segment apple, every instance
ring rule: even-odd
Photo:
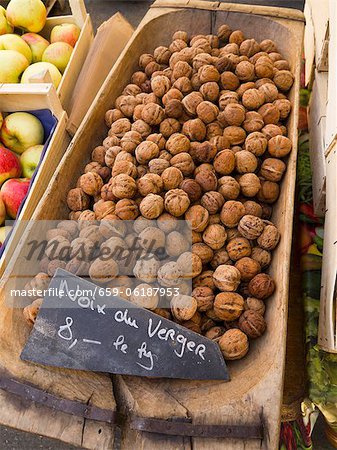
[[[29,65],[27,58],[20,53],[16,51],[8,50],[0,50],[0,83],[19,83],[21,75]]]
[[[17,178],[21,176],[22,171],[19,159],[15,154],[8,149],[4,147],[0,146],[0,185],[4,183],[7,179],[12,178]]]
[[[31,32],[39,33],[44,27],[46,22],[47,15],[47,11],[45,6],[41,0],[11,0],[7,7],[6,13],[8,22],[13,26]]]
[[[41,36],[35,33],[27,33],[21,36],[21,37],[29,46],[32,53],[32,63],[41,62],[43,53],[48,46],[50,45],[49,41],[44,38]]]
[[[28,44],[19,36],[15,34],[7,34],[0,36],[0,50],[13,50],[18,52],[24,55],[27,59],[29,63],[29,65],[32,61],[32,53]]]
[[[14,178],[7,181],[3,184],[1,188],[0,193],[1,198],[5,205],[7,214],[14,220],[17,216],[19,208],[26,196],[30,185],[30,180],[26,178]]]
[[[37,145],[32,147],[31,147],[23,152],[20,157],[20,160],[23,171],[22,170],[23,177],[25,177],[31,179],[40,161],[41,157],[44,147],[43,145]]]
[[[34,115],[24,112],[17,112],[9,115],[4,119],[3,125],[0,131],[0,139],[6,147],[15,152],[21,154],[27,149],[33,146],[42,144],[44,140],[44,129],[41,122]]]
[[[72,54],[73,50],[72,46],[64,42],[55,42],[48,46],[44,52],[42,57],[42,61],[51,63],[55,65],[59,70],[63,74],[68,64]]]
[[[51,38],[50,36],[51,43],[59,42],[63,42],[67,43],[73,47],[74,47],[80,36],[81,30],[77,25],[68,23],[63,23],[65,24],[58,25],[53,28],[51,32]]]
[[[49,71],[52,81],[52,82],[56,89],[57,89],[61,81],[62,77],[61,73],[60,72],[53,64],[46,62],[39,62],[31,65],[25,70],[23,74],[21,79],[21,83],[30,83],[30,78],[39,74],[47,70]]]
[[[8,22],[7,19],[6,14],[6,10],[1,5],[0,8],[0,35],[2,35],[8,33],[12,33],[14,29]]]
[[[0,247],[2,246],[10,232],[12,228],[12,226],[3,226],[1,227],[0,228]]]

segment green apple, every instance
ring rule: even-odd
[[[0,50],[0,83],[20,83],[20,76],[29,65],[27,58],[20,53],[16,51],[10,50]]]
[[[1,5],[0,8],[0,35],[2,35],[8,33],[12,33],[14,29],[8,22],[7,19],[6,14],[6,10]]]
[[[58,25],[53,28],[51,32],[51,38],[50,36],[51,43],[59,42],[63,42],[67,43],[73,47],[74,47],[80,36],[81,30],[77,25],[68,23],[63,23],[65,24]]]
[[[18,52],[24,55],[27,59],[29,63],[29,65],[32,61],[32,53],[28,44],[19,36],[15,34],[7,34],[0,36],[0,50],[13,50]]]
[[[23,74],[21,79],[21,83],[30,83],[30,78],[39,74],[43,73],[43,72],[48,70],[50,74],[53,83],[56,89],[57,89],[61,81],[62,77],[61,73],[60,72],[53,64],[46,62],[39,62],[31,65],[27,68]]]
[[[21,37],[29,46],[32,53],[32,61],[33,63],[40,62],[42,61],[42,57],[43,53],[48,46],[50,45],[49,41],[44,38],[41,36],[35,33],[27,33],[21,36]]]
[[[26,150],[21,154],[20,159],[22,170],[23,177],[31,179],[40,161],[44,146],[42,145],[37,145],[32,147],[31,147]]]
[[[43,62],[48,62],[54,64],[59,70],[63,74],[68,64],[72,54],[73,50],[72,46],[64,42],[55,42],[48,46],[43,54],[42,59]]]
[[[47,15],[47,11],[45,6],[41,0],[11,0],[7,7],[6,13],[8,22],[13,26],[31,32],[39,33],[44,27],[46,22]]]
[[[12,228],[12,226],[4,226],[0,227],[0,247],[1,247]]]
[[[6,117],[0,132],[0,139],[6,147],[15,152],[21,154],[30,147],[43,144],[44,140],[44,129],[41,122],[32,114],[24,112],[11,113]]]

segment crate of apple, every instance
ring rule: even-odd
[[[76,44],[80,36],[81,30],[76,24],[70,23],[59,24],[53,27],[48,40],[39,34],[45,27],[47,16],[46,8],[41,0],[10,0],[6,10],[0,5],[0,83],[27,83],[47,70],[56,89],[60,84],[64,73],[72,56]]]
[[[25,112],[16,112],[9,114],[5,117],[0,112],[0,227],[0,245],[2,245],[10,228],[4,226],[6,219],[14,220],[18,217],[21,206],[28,192],[32,178],[40,162],[44,147],[45,138],[43,125],[39,119],[32,114]]]

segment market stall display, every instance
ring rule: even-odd
[[[294,148],[290,155],[279,200],[271,218],[282,234],[282,238],[275,252],[270,274],[275,277],[278,288],[267,308],[266,318],[273,332],[267,331],[268,339],[262,338],[256,342],[247,357],[231,366],[232,380],[229,387],[222,384],[199,386],[194,383],[138,380],[117,377],[116,387],[123,399],[126,395],[137,396],[140,403],[146,392],[155,392],[158,404],[166,404],[164,398],[169,397],[166,410],[160,415],[154,404],[143,404],[139,410],[136,402],[132,413],[145,417],[169,418],[173,415],[185,419],[191,414],[190,420],[200,424],[202,415],[207,424],[220,424],[224,417],[233,424],[256,425],[259,429],[261,405],[264,405],[264,418],[269,431],[264,443],[269,449],[276,446],[279,415],[279,406],[281,399],[281,390],[286,328],[286,311],[288,280],[288,265],[290,252],[294,175],[296,156],[296,132],[297,128],[300,48],[303,26],[301,14],[291,11],[280,17],[279,11],[271,9],[268,15],[276,17],[260,17],[267,14],[265,8],[249,9],[257,15],[247,14],[245,7],[222,4],[217,7],[204,1],[202,5],[189,3],[186,8],[177,9],[161,6],[158,2],[145,19],[113,69],[79,131],[34,216],[38,219],[59,219],[67,217],[68,209],[64,202],[75,181],[80,177],[93,149],[105,139],[106,130],[104,117],[123,88],[137,69],[138,57],[164,44],[169,45],[169,38],[178,30],[189,29],[191,34],[211,34],[225,23],[260,42],[266,39],[274,40],[279,50],[289,61],[295,80],[290,97],[293,107],[287,126]],[[123,443],[126,447],[133,436],[143,443],[151,445],[151,435],[144,435],[135,429],[125,436]],[[191,389],[204,391],[209,400],[209,408],[201,407],[202,395],[193,398],[199,398],[193,406]],[[168,393],[177,392],[180,406]],[[273,397],[273,407],[269,409],[266,397]],[[83,161],[83,150],[86,149],[87,160]],[[60,206],[57,210],[50,208],[51,204]],[[176,437],[175,441],[179,443],[184,438]],[[252,440],[251,445],[261,445]],[[233,441],[233,448],[240,443]],[[62,177],[62,183],[54,182]],[[210,441],[203,439],[204,445]],[[20,337],[21,344],[26,341]],[[199,438],[195,438],[196,442],[201,442]],[[249,398],[249,405],[244,401]]]

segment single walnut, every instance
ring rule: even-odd
[[[195,177],[196,182],[199,184],[204,192],[213,191],[217,190],[217,178],[214,172],[209,170],[203,170],[199,172],[198,172]]]
[[[250,256],[252,251],[251,246],[248,240],[248,239],[241,237],[237,237],[232,239],[231,239],[227,245],[226,249],[229,256],[231,260],[236,262],[242,258],[248,257]]]
[[[248,61],[242,61],[236,66],[235,73],[239,80],[245,82],[251,81],[255,79],[255,75],[254,64]]]
[[[140,68],[145,69],[145,68],[150,62],[154,62],[155,60],[154,56],[150,54],[142,54],[139,59],[139,64]]]
[[[220,89],[218,84],[215,82],[207,82],[200,86],[199,90],[203,97],[205,101],[216,102],[219,96]]]
[[[212,65],[214,58],[208,53],[203,52],[198,54],[193,58],[193,67],[195,71],[199,71],[199,70],[202,66],[211,65]]]
[[[181,278],[190,279],[194,278],[201,274],[202,270],[202,262],[198,255],[194,254],[190,252],[185,252],[178,257],[177,264],[179,269],[181,273]]]
[[[286,170],[286,165],[282,160],[274,158],[266,158],[268,159],[264,160],[261,166],[260,173],[262,177],[269,181],[278,182],[282,179],[283,175]]]
[[[142,138],[145,139],[150,135],[152,130],[150,125],[148,124],[143,120],[136,120],[132,125],[131,127],[132,131],[136,131],[141,134]]]
[[[155,72],[160,72],[161,66],[160,64],[154,61],[148,63],[144,70],[146,74],[150,79]],[[141,89],[146,91],[144,92],[149,92],[149,89],[144,89],[144,86],[146,86],[148,82],[145,82],[141,87],[143,88]]]
[[[184,179],[179,186],[180,189],[184,190],[187,194],[191,202],[192,203],[193,203],[199,200],[202,195],[202,192],[201,187],[195,180],[191,179]]]
[[[128,199],[122,199],[117,202],[115,210],[115,214],[122,220],[134,220],[138,217],[139,213],[138,205],[137,204],[134,200]]]
[[[218,28],[217,35],[219,39],[225,42],[228,42],[228,40],[232,32],[231,28],[226,24],[225,24],[223,25],[222,25]]]
[[[170,118],[174,118],[178,119],[182,116],[184,111],[183,106],[183,105],[180,100],[174,99],[167,101],[165,108],[165,112],[166,116]]]
[[[203,123],[199,118],[186,121],[183,125],[182,132],[192,141],[202,141],[205,139],[206,133],[206,127],[204,123]]]
[[[190,204],[190,201],[188,196],[183,190],[179,189],[173,189],[166,193],[165,198],[165,207],[166,211],[173,215],[173,216],[178,217],[182,216],[187,210]]]
[[[245,214],[245,209],[244,205],[240,202],[236,201],[226,201],[223,206],[220,215],[220,219],[223,224],[228,228],[232,228],[236,227],[241,219]]]
[[[171,231],[168,235],[166,241],[166,246],[165,250],[168,255],[173,257],[177,257],[186,252],[190,249],[190,240],[185,238],[187,237],[186,236],[177,231]]]
[[[251,133],[257,132],[261,130],[264,126],[264,124],[263,117],[258,112],[254,111],[250,111],[246,113],[245,119],[242,125],[246,132]]]
[[[122,118],[117,120],[111,125],[110,132],[114,134],[117,138],[121,138],[127,132],[131,130],[131,124],[130,120],[126,118]]]
[[[260,78],[273,78],[274,70],[274,65],[270,58],[266,56],[262,56],[256,61],[255,66],[255,72],[257,77]]]
[[[159,296],[157,292],[153,288],[150,284],[144,283],[140,283],[142,284],[137,285],[133,291],[130,297],[130,301],[139,307],[147,309],[152,311],[156,309],[158,305],[159,301]],[[143,294],[146,293],[146,295]]]
[[[260,204],[256,202],[251,200],[248,200],[244,202],[245,211],[246,211],[245,215],[251,215],[256,216],[260,218],[262,217],[262,208]]]
[[[121,152],[122,152],[122,148],[119,146],[114,146],[112,147],[111,147],[106,150],[105,159],[105,164],[110,168],[112,168],[116,160],[117,155]]]
[[[239,326],[242,331],[249,337],[254,339],[259,337],[263,335],[265,331],[267,326],[265,321],[262,315],[261,315],[255,311],[251,310],[246,310],[242,315],[239,320]]]
[[[260,51],[261,51],[260,45],[257,43],[255,39],[245,39],[240,45],[240,54],[243,55],[244,55],[250,58],[251,57]]]
[[[243,143],[245,141],[246,137],[246,133],[244,129],[240,127],[234,126],[227,126],[229,127],[225,128],[223,136],[228,139],[231,145],[239,145]]]
[[[125,134],[120,141],[120,147],[121,147],[123,151],[125,151],[129,153],[133,153],[138,145],[141,143],[142,139],[141,135],[137,132],[135,131],[131,131],[126,133]]]
[[[279,196],[280,192],[280,186],[276,183],[269,181],[262,181],[261,184],[261,188],[259,192],[258,193],[257,197],[260,202],[271,204],[276,202]]]
[[[201,101],[203,102],[199,103],[196,109],[197,116],[205,123],[208,124],[216,120],[219,110],[216,105],[215,106],[212,102],[206,101]]]
[[[197,301],[193,297],[185,295],[174,296],[171,302],[171,309],[172,313],[176,320],[181,321],[187,321],[191,319],[197,311]]]
[[[262,106],[265,101],[265,98],[263,92],[262,92],[257,89],[250,89],[245,92],[244,93],[242,97],[242,102],[245,107],[250,110],[256,110]]]
[[[276,86],[271,82],[269,82],[264,84],[259,87],[259,91],[262,92],[265,98],[265,101],[268,103],[274,102],[278,97],[278,90]]]
[[[192,143],[190,153],[193,159],[199,162],[204,163],[208,163],[212,162],[217,152],[217,150],[216,146],[212,144],[208,141],[202,142],[204,143],[194,142]]]
[[[193,88],[192,87],[191,81],[188,77],[184,76],[179,78],[173,83],[173,87],[179,90],[184,95],[188,94],[188,93],[192,92]]]
[[[163,191],[164,186],[162,178],[158,175],[151,173],[147,173],[149,174],[146,174],[142,177],[138,179],[137,183],[137,187],[140,194],[145,197],[146,196],[151,193],[154,194],[158,194]]]
[[[218,266],[223,265],[227,265],[225,264],[231,265],[231,262],[228,254],[226,250],[222,249],[221,249],[214,252],[214,255],[211,261],[211,267],[215,270]]]
[[[222,137],[223,135],[223,125],[219,122],[221,121],[217,120],[209,124],[207,124],[206,129],[206,136],[207,140],[211,141],[212,138],[217,137]]]
[[[96,203],[95,203],[93,208],[95,213],[96,217],[97,220],[101,220],[107,216],[115,213],[116,204],[112,201],[106,201],[102,200]]]
[[[291,152],[292,148],[292,143],[290,139],[284,136],[282,136],[278,135],[278,136],[273,137],[269,140],[268,145],[268,150],[271,156],[274,157],[278,158],[282,158],[286,156]]]
[[[248,281],[249,281],[261,272],[261,268],[258,262],[255,260],[251,258],[247,257],[242,258],[236,262],[235,267],[239,270],[241,275],[241,279],[243,282]]]
[[[253,173],[257,168],[258,163],[257,159],[254,154],[246,150],[243,150],[236,153],[235,154],[235,161],[236,169],[240,174],[249,173]]]
[[[250,81],[252,82],[247,82],[240,85],[236,92],[240,99],[243,95],[247,90],[252,89],[256,87],[254,82]]]
[[[149,141],[144,141],[138,145],[135,151],[136,158],[139,164],[147,164],[150,160],[158,157],[160,151],[158,145],[153,142]]]
[[[181,131],[181,125],[179,121],[173,118],[167,118],[162,121],[160,125],[160,134],[161,132],[166,139],[167,139],[172,135]]]
[[[196,287],[192,292],[192,297],[196,300],[197,304],[197,310],[200,312],[204,312],[210,309],[212,309],[215,296],[211,288],[205,287]]]
[[[267,124],[262,130],[262,132],[268,141],[272,138],[277,136],[281,136],[283,135],[282,130],[279,126],[272,124]]]
[[[112,110],[108,110],[105,115],[105,122],[108,128],[110,128],[112,124],[113,123],[117,120],[125,117],[123,113],[118,109],[110,109]]]
[[[206,244],[202,242],[197,242],[199,243],[194,243],[192,246],[192,253],[196,254],[201,260],[204,265],[212,261],[214,254],[213,250]]]
[[[235,92],[228,90],[224,91],[221,91],[219,101],[219,107],[221,111],[223,111],[227,105],[235,103],[236,104],[240,103],[239,102],[239,95]]]
[[[276,124],[279,122],[280,118],[280,114],[279,110],[274,104],[270,103],[265,103],[258,111],[259,113],[263,119],[265,125],[270,124]]]
[[[203,240],[208,246],[214,250],[218,250],[223,247],[225,243],[227,238],[227,234],[225,229],[222,225],[218,224],[212,224],[214,225],[209,225],[205,230],[203,234]]]
[[[292,74],[289,70],[278,70],[275,74],[273,80],[276,86],[282,91],[286,92],[290,90],[294,82],[294,78]]]
[[[150,160],[148,164],[150,173],[158,175],[161,175],[164,171],[166,169],[170,166],[170,162],[160,158],[155,158],[155,159]]]
[[[242,296],[236,293],[228,292],[221,292],[215,297],[214,306],[214,311],[217,316],[221,319],[227,321],[233,321],[239,318],[244,310],[244,300]]]
[[[247,335],[242,332],[241,330],[237,329],[231,329],[227,331],[222,335],[218,342],[220,349],[223,355],[226,360],[235,360],[242,359],[248,352],[249,348],[249,344],[248,340]]]
[[[160,98],[164,96],[169,90],[171,87],[171,83],[170,81],[167,77],[162,75],[160,75],[152,77],[151,82],[151,88],[153,92],[156,96]]]
[[[98,194],[101,190],[103,186],[103,181],[101,177],[96,173],[92,172],[88,172],[81,176],[79,180],[79,186],[83,191],[85,193],[91,196],[94,196]]]
[[[137,186],[135,180],[130,176],[123,173],[123,174],[118,175],[114,178],[112,180],[112,192],[115,197],[119,199],[128,198],[133,198],[135,195],[137,190]]]
[[[264,229],[265,226],[263,222],[260,218],[254,216],[248,215],[244,215],[241,219],[238,226],[238,229],[242,236],[250,240],[254,240],[258,238],[262,233]]]
[[[246,112],[244,107],[242,105],[235,103],[230,103],[225,107],[224,112],[224,117],[228,125],[238,126],[242,126],[241,125],[245,119]]]
[[[278,70],[279,71],[281,70],[290,71],[290,66],[288,61],[284,60],[280,59],[282,60],[275,61],[274,66],[274,68]]]
[[[248,297],[245,301],[245,310],[250,310],[254,311],[262,316],[265,314],[265,310],[266,308],[264,303],[262,300],[252,297]]]
[[[114,260],[110,259],[104,261],[98,258],[91,264],[89,271],[89,276],[92,281],[105,283],[111,281],[117,277],[119,272],[118,264]]]
[[[131,83],[136,85],[140,87],[148,80],[147,76],[144,72],[140,71],[138,71],[134,73],[131,78]]]
[[[191,78],[193,70],[191,66],[185,61],[179,61],[174,65],[173,69],[172,74],[173,79],[176,80],[182,77],[184,77]]]
[[[201,83],[214,82],[218,82],[220,78],[220,75],[217,69],[212,65],[204,65],[199,68],[198,72],[198,76]]]
[[[161,178],[163,183],[164,189],[169,191],[170,190],[178,188],[183,180],[183,175],[181,171],[178,168],[174,167],[170,167],[166,169],[162,172]]]
[[[194,231],[199,232],[203,232],[206,228],[208,226],[209,218],[209,214],[207,210],[203,207],[199,205],[196,205],[191,207],[186,211],[185,216],[185,220],[189,221],[191,224],[191,229]]]
[[[73,211],[82,211],[88,209],[90,203],[90,199],[88,195],[80,188],[76,188],[70,190],[67,196],[67,204],[70,210]]]
[[[225,201],[224,198],[219,192],[215,191],[210,191],[205,193],[201,199],[201,205],[211,214],[216,214],[222,207]]]
[[[241,44],[245,39],[243,32],[240,30],[236,30],[232,32],[229,38],[229,42],[232,43],[236,43],[237,45],[241,45]]]
[[[163,105],[166,107],[168,103],[172,100],[176,100],[180,101],[183,99],[183,95],[179,90],[175,88],[172,88],[163,96],[162,101]]]
[[[160,285],[168,287],[172,286],[176,286],[181,275],[181,272],[176,262],[170,262],[163,265],[162,265],[158,271],[158,281]],[[196,310],[196,307],[195,310],[191,316],[192,317]],[[174,299],[178,298],[179,297],[174,297]]]
[[[185,96],[182,100],[182,104],[186,112],[190,115],[195,116],[197,107],[202,101],[203,103],[203,97],[201,93],[199,92],[191,92],[191,93]]]
[[[236,291],[240,283],[241,277],[240,272],[235,267],[228,265],[220,265],[213,274],[213,278],[215,286],[221,291],[228,292]]]
[[[195,166],[195,165],[191,156],[189,153],[179,153],[171,158],[170,162],[172,167],[180,170],[184,176],[188,176],[192,174],[194,172]]]
[[[188,154],[190,147],[190,141],[184,134],[176,133],[170,136],[166,143],[166,148],[172,155],[176,155],[183,152]]]
[[[274,293],[275,289],[275,283],[271,276],[264,273],[262,273],[255,276],[250,282],[248,287],[250,295],[259,299],[263,300],[268,298]]]
[[[278,230],[275,226],[271,224],[267,224],[264,229],[257,241],[258,245],[263,249],[269,251],[275,249],[280,239],[280,234]]]
[[[102,146],[97,146],[99,147],[95,147],[91,154],[91,160],[98,163],[102,166],[103,166],[105,165],[105,161],[106,147]]]
[[[256,156],[262,156],[265,152],[267,148],[268,143],[267,139],[264,135],[264,134],[259,132],[255,132],[248,135],[245,141],[245,147],[246,151],[248,151],[252,153]]]
[[[261,187],[260,178],[259,180],[258,176],[253,173],[246,173],[241,176],[240,177],[238,181],[241,189],[241,192],[244,196],[249,197],[255,197],[258,193]]]
[[[136,178],[137,176],[137,170],[136,166],[132,163],[128,161],[124,160],[125,161],[118,161],[114,164],[111,175],[114,177],[120,174],[126,174],[132,177],[132,178]]]
[[[237,75],[230,71],[225,71],[221,74],[220,81],[221,85],[224,90],[236,91],[235,90],[239,88],[240,82],[240,81]]]
[[[188,41],[188,36],[187,32],[183,31],[177,31],[173,34],[172,39],[174,41],[178,39],[184,41],[186,44]]]
[[[218,190],[223,196],[226,200],[234,200],[239,196],[240,192],[240,186],[238,182],[232,177],[228,176],[223,176],[223,177],[219,179],[219,188]]]
[[[164,209],[164,201],[162,197],[158,195],[150,193],[142,200],[139,206],[140,214],[141,212],[142,216],[150,220],[156,219],[160,216]]]
[[[287,99],[275,99],[274,104],[277,108],[279,111],[281,120],[285,120],[289,115],[291,111],[292,107],[291,102]]]
[[[215,286],[213,278],[214,271],[208,270],[203,272],[197,277],[193,280],[193,286],[194,288],[203,286],[204,287],[208,287],[214,291],[215,290]]]
[[[165,116],[165,113],[163,108],[157,104],[155,103],[147,103],[142,110],[142,120],[146,123],[151,126],[159,125],[163,120]]]
[[[139,234],[138,241],[141,247],[148,252],[152,252],[156,251],[160,249],[161,250],[165,248],[165,240],[166,242],[165,234],[163,231],[153,226],[150,226],[146,228]]]

